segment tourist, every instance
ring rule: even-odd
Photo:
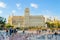
[[[9,32],[10,30],[10,36],[13,32],[13,30],[10,26]]]
[[[23,31],[23,35],[25,33],[24,29]]]
[[[17,30],[16,29],[12,30],[15,32],[13,33],[17,33]]]
[[[39,31],[39,35],[41,33],[40,29]]]
[[[6,35],[8,35],[8,29],[6,29]]]
[[[54,35],[58,35],[57,31],[56,33],[55,31]]]

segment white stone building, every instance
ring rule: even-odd
[[[30,11],[29,8],[26,8],[24,14],[24,16],[16,16],[12,15],[14,16],[9,16],[8,21],[8,23],[14,26],[15,27],[19,27],[17,26],[22,27],[32,27],[33,26],[34,27],[41,26],[39,27],[44,26],[45,26],[45,17],[41,15],[35,15],[37,16],[30,15]]]

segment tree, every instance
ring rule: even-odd
[[[52,22],[46,22],[48,28],[52,29],[56,27],[53,25],[56,25]]]
[[[58,23],[58,28],[60,28],[60,23]]]
[[[8,23],[4,26],[9,29],[10,27],[14,27]]]
[[[46,22],[48,29],[50,27],[50,23],[48,22]]]
[[[6,18],[0,17],[0,29],[3,29],[6,23]]]

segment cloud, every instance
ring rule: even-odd
[[[14,10],[12,10],[12,13],[16,13],[16,11]]]
[[[0,9],[0,14],[2,14],[3,13]]]
[[[16,14],[16,10],[12,10],[10,14],[11,15],[15,15]]]
[[[32,6],[30,7],[37,8],[38,8],[38,5],[34,3],[29,4]]]
[[[20,8],[21,4],[17,3],[16,2],[16,6],[19,10]]]
[[[0,2],[0,8],[6,8],[6,4],[4,2]]]

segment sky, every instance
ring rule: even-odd
[[[1,16],[7,19],[10,14],[11,16],[13,12],[15,14],[13,15],[23,16],[24,14],[24,10],[25,8],[29,8],[30,10],[30,14],[33,15],[43,15],[47,17],[57,17],[59,20],[60,16],[60,0],[0,0],[0,16]]]

